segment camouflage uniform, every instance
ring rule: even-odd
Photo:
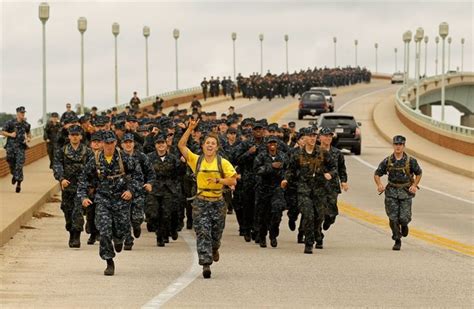
[[[57,142],[57,137],[62,127],[59,123],[54,124],[50,121],[51,122],[48,122],[44,129],[44,134],[43,138],[45,141],[48,140],[47,145],[47,151],[50,162],[50,168],[52,169],[54,158],[55,152],[56,154],[56,149],[58,149]]]
[[[128,157],[121,149],[115,149],[110,165],[106,160],[103,151],[99,152],[96,156],[88,161],[80,178],[77,194],[81,201],[88,198],[88,193],[89,181],[93,179],[97,180],[97,186],[95,198],[93,202],[96,204],[96,215],[95,222],[100,234],[100,248],[99,253],[102,259],[106,260],[111,259],[115,256],[112,240],[117,244],[122,243],[130,228],[130,207],[131,201],[126,201],[120,197],[126,191],[131,191],[132,199],[143,189],[139,186],[143,181],[143,176],[139,163],[135,161],[132,157]],[[124,165],[122,170],[120,161]]]
[[[257,176],[256,199],[255,203],[258,212],[260,241],[264,243],[268,230],[270,235],[270,239],[276,239],[279,234],[279,227],[281,220],[283,211],[286,207],[286,203],[283,190],[280,185],[284,177],[288,162],[288,158],[282,151],[278,150],[274,158],[266,151],[261,153],[255,158],[254,167]],[[278,162],[282,163],[281,168],[277,169],[272,167],[273,162]]]
[[[335,147],[331,146],[328,153],[331,161],[335,162],[336,168],[336,177],[332,178],[329,182],[328,187],[328,191],[326,199],[327,205],[327,214],[325,217],[325,225],[329,226],[335,222],[335,219],[338,214],[338,210],[337,201],[338,196],[341,192],[341,183],[347,183],[347,175],[344,156],[340,150]]]
[[[7,153],[6,160],[9,166],[10,172],[12,174],[14,181],[22,182],[24,177],[23,174],[23,166],[25,162],[25,151],[27,148],[26,140],[27,136],[30,132],[31,125],[26,121],[19,121],[15,118],[6,122],[3,128],[3,131],[10,133],[16,132],[16,137],[7,137],[7,141],[4,147]]]
[[[305,244],[311,247],[315,241],[318,243],[322,242],[323,235],[320,230],[321,224],[326,213],[326,203],[325,199],[327,191],[326,187],[327,181],[324,177],[324,173],[328,173],[334,178],[336,174],[334,162],[330,158],[327,152],[322,149],[316,145],[312,153],[307,153],[305,148],[301,149],[294,153],[290,159],[289,167],[285,176],[289,183],[297,182],[298,207],[302,215]]]
[[[53,166],[54,178],[60,182],[67,179],[70,183],[67,187],[62,190],[62,195],[61,208],[64,213],[66,223],[65,230],[72,232],[79,232],[83,231],[84,220],[81,202],[77,197],[77,193],[79,178],[83,170],[86,163],[93,158],[93,151],[83,144],[81,142],[76,150],[70,143],[56,150]]]
[[[411,185],[413,180],[413,175],[421,175],[422,171],[416,159],[412,157],[408,157],[405,152],[400,160],[396,159],[394,154],[384,159],[379,165],[374,174],[380,177],[387,174],[388,174],[388,183],[385,190],[385,209],[390,221],[390,227],[392,231],[392,240],[398,240],[401,238],[400,225],[407,225],[411,221],[412,211],[411,212],[412,199],[415,195],[408,191],[408,189]],[[408,158],[409,158],[408,173],[405,169]]]

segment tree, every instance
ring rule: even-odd
[[[15,115],[13,114],[2,113],[4,112],[0,113],[0,127],[4,128],[3,127],[4,125],[7,121],[15,118]]]

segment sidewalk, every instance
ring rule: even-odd
[[[407,152],[417,157],[455,173],[474,178],[474,161],[472,157],[449,149],[438,145],[429,141],[421,136],[413,132],[400,121],[396,113],[395,104],[395,96],[391,95],[386,97],[377,104],[373,111],[373,119],[375,126],[379,132],[385,139],[391,143],[394,135],[400,134],[406,137],[408,141],[406,148]]]

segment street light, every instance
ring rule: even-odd
[[[117,107],[118,105],[119,100],[118,97],[118,68],[117,49],[117,36],[118,36],[120,32],[120,28],[119,24],[115,22],[115,23],[112,24],[112,32],[114,36],[114,40],[115,60],[115,103]]]
[[[358,41],[357,38],[354,42],[355,46],[355,67],[357,67],[357,51]]]
[[[149,71],[148,52],[148,38],[150,35],[150,29],[148,26],[144,26],[143,29],[143,34],[145,38],[145,54],[146,78],[146,95],[148,98],[149,94]]]
[[[427,75],[427,44],[429,40],[428,36],[426,36],[424,37],[425,49],[425,57],[424,61],[425,59],[424,70],[424,76],[426,79]]]
[[[422,42],[424,36],[424,32],[423,28],[419,27],[416,31],[415,37],[416,59],[415,67],[416,81],[416,105],[415,109],[418,113],[419,111],[419,92],[420,72],[420,62],[421,44],[421,40]]]
[[[337,38],[335,37],[333,38],[334,46],[334,68],[338,67],[337,66],[336,48]]]
[[[397,48],[394,48],[395,58],[395,72],[399,71],[398,70],[397,61]]]
[[[87,29],[87,19],[84,17],[80,17],[78,20],[78,29],[81,35],[81,89],[80,106],[81,110],[80,111],[81,114],[84,114],[84,33]]]
[[[403,40],[405,44],[405,56],[404,60],[405,68],[405,84],[408,84],[409,76],[409,66],[410,60],[409,53],[410,55],[409,49],[409,45],[411,41],[412,37],[412,32],[408,30],[403,35]]]
[[[287,33],[286,35],[285,33],[284,38],[286,45],[286,69],[287,75],[289,71],[288,68],[288,43],[289,37]]]
[[[435,37],[436,49],[435,66],[435,76],[439,75],[438,74],[438,50],[439,36],[437,36]]]
[[[43,50],[42,54],[43,58],[43,100],[43,113],[42,117],[43,121],[43,126],[45,126],[47,122],[46,105],[47,105],[46,98],[46,23],[49,18],[49,5],[46,3],[41,3],[39,6],[39,18],[42,23],[42,40]]]
[[[445,40],[449,32],[449,26],[446,22],[442,22],[439,26],[439,35],[442,39],[442,68],[441,76],[442,74],[441,83],[441,121],[444,121],[445,117]]]
[[[451,47],[452,39],[450,36],[447,41],[448,41],[448,73],[450,70],[450,63],[451,51]]]
[[[375,72],[378,72],[378,57],[377,53],[378,49],[378,43],[375,43],[374,48],[375,46]]]
[[[464,46],[465,40],[463,37],[461,40],[461,72],[463,72],[464,56]]]
[[[261,54],[260,52],[261,56],[260,54],[261,58],[260,56],[261,60],[260,58],[261,66],[261,75],[263,75],[263,44],[264,36],[263,34],[259,34],[260,46]]]
[[[180,35],[180,33],[179,29],[174,29],[173,32],[173,36],[175,40],[175,58],[176,82],[176,90],[180,89],[179,88],[178,81],[178,39]]]
[[[237,35],[234,31],[231,35],[231,36],[233,43],[233,71],[234,83],[236,79],[236,65],[235,48],[235,42],[237,38]]]

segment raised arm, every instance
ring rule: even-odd
[[[178,147],[183,157],[187,160],[188,160],[188,155],[189,149],[187,146],[188,139],[192,132],[196,127],[199,122],[199,120],[195,121],[194,119],[191,119],[188,127],[181,138],[178,143]]]

